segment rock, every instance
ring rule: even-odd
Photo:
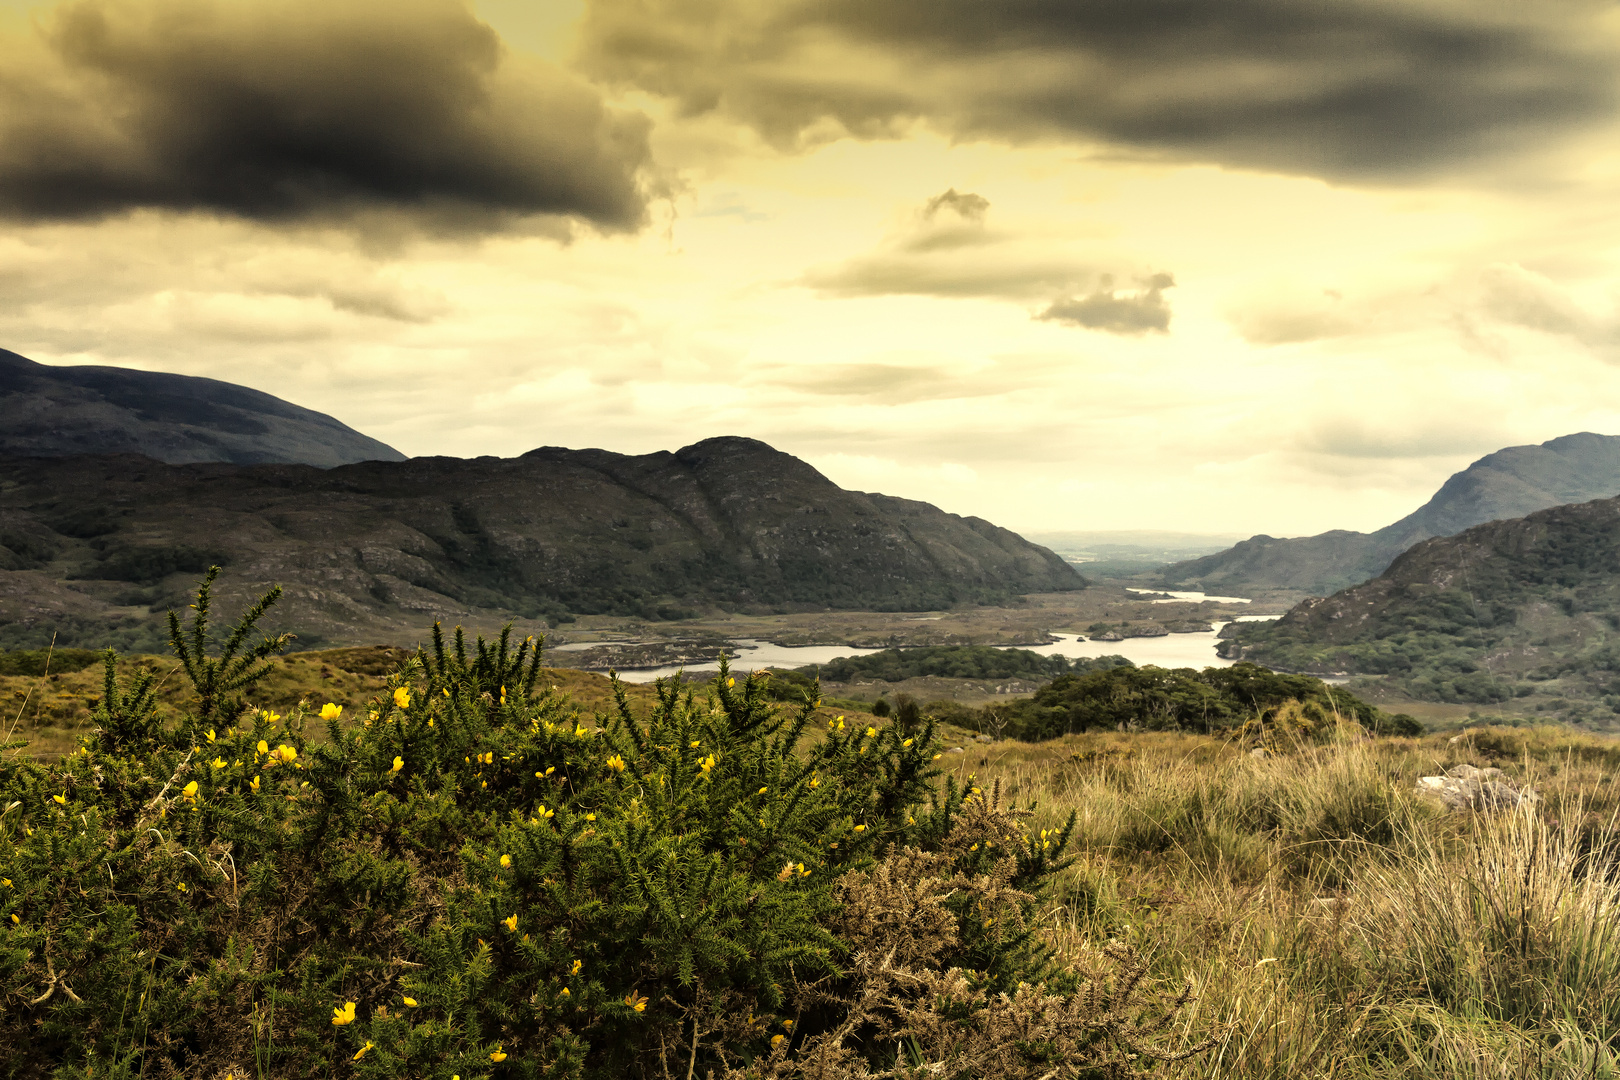
[[[1259,759],[1266,759],[1273,756],[1268,750],[1263,747],[1255,747],[1248,752],[1250,756]]]
[[[1462,780],[1476,780],[1481,781],[1497,779],[1504,776],[1502,770],[1494,767],[1479,768],[1469,764],[1459,764],[1446,771],[1446,776]]]
[[[1107,631],[1100,634],[1095,635],[1090,639],[1094,641],[1112,642],[1116,642],[1124,640],[1120,634],[1113,631]]]
[[[962,747],[952,747],[947,750],[946,753],[953,754],[961,754],[965,752]]]
[[[975,736],[975,741],[982,743],[992,743],[996,740],[992,736],[982,734]]]
[[[1414,794],[1434,796],[1453,811],[1474,810],[1492,812],[1532,806],[1540,800],[1531,788],[1520,789],[1503,779],[1501,770],[1494,768],[1480,768],[1464,764],[1453,767],[1446,776],[1429,776],[1419,778],[1414,789]]]

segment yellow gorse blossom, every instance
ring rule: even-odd
[[[404,767],[405,763],[402,757],[396,756],[393,761],[391,772],[396,773],[400,772]]]
[[[190,799],[195,799],[198,791],[198,782],[194,780],[189,782],[183,787],[182,792],[183,797]]]
[[[252,778],[249,785],[252,790],[256,792],[260,789],[260,776],[257,775]]]
[[[606,761],[607,767],[615,771],[622,772],[626,770],[626,765],[621,755],[616,754],[608,757]]]
[[[538,804],[535,812],[538,820],[543,821],[554,817],[554,811],[547,809],[544,804]]]
[[[409,708],[411,701],[411,697],[409,689],[403,685],[395,689],[392,696],[394,704],[400,708]]]
[[[909,738],[902,742],[902,748],[909,748],[913,744],[914,740]]]
[[[402,997],[402,1002],[408,1007],[414,1008],[418,1006],[417,1000],[409,996]]]
[[[775,1034],[771,1040],[771,1045],[773,1049],[777,1049],[784,1040],[784,1036],[780,1034]]]
[[[649,999],[647,997],[639,995],[636,991],[632,990],[624,999],[625,1004],[632,1008],[635,1012],[639,1013],[644,1012]]]
[[[216,740],[216,734],[213,729],[209,729],[205,733],[206,738],[209,743],[214,743]]]
[[[581,973],[583,966],[582,960],[576,959],[572,962],[571,974],[576,976]]]
[[[226,768],[228,763],[222,758],[216,757],[211,763],[212,768],[216,769],[222,769]]]
[[[507,1054],[502,1051],[498,1046],[495,1051],[491,1052],[489,1056],[492,1061],[498,1063],[507,1059]]]
[[[52,795],[52,800],[61,805],[66,805],[67,801],[65,794]]]
[[[331,702],[328,702],[322,706],[319,714],[321,719],[329,721],[337,719],[341,716],[344,707]]]
[[[263,755],[268,754],[270,749],[268,743],[264,740],[257,741],[256,749],[259,755]]]
[[[706,775],[710,773],[715,765],[715,756],[711,754],[704,759],[700,760],[699,764],[702,774]]]
[[[869,738],[875,737],[877,733],[876,727],[868,727],[866,730],[866,736]]]
[[[515,932],[517,928],[518,917],[515,912],[507,918],[500,921],[507,927],[509,931]]]
[[[499,858],[499,864],[503,869],[511,867],[511,857],[507,854],[502,854]]]
[[[332,1022],[333,1026],[343,1026],[353,1022],[355,1018],[356,1002],[348,1001],[340,1008],[334,1008]]]
[[[353,1056],[351,1060],[356,1061],[360,1060],[367,1052],[375,1047],[374,1043],[368,1040]]]
[[[571,990],[566,986],[561,989],[559,996],[564,998],[571,997]]]

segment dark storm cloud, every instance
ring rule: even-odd
[[[858,137],[887,137],[918,118],[960,137],[1098,140],[1176,157],[1331,176],[1380,177],[1434,170],[1497,153],[1521,152],[1574,125],[1610,115],[1615,101],[1613,36],[1600,24],[1610,5],[1590,0],[1535,4],[1501,0],[1221,0],[793,0],[769,4],[742,0],[591,0],[581,61],[595,75],[676,98],[688,113],[718,110],[740,118],[783,147],[825,136],[829,121]]]
[[[440,229],[483,229],[532,215],[587,221],[604,230],[634,229],[644,220],[648,158],[646,119],[606,109],[595,91],[557,70],[512,63],[495,33],[456,0],[309,0],[253,6],[212,0],[86,1],[63,5],[31,51],[8,58],[0,75],[0,212],[15,219],[91,218],[136,208],[213,212],[269,221],[404,213]]]
[[[1104,278],[1101,288],[1085,296],[1056,301],[1037,317],[1042,320],[1062,322],[1121,335],[1135,335],[1150,332],[1167,332],[1172,314],[1162,291],[1175,285],[1172,275],[1160,273],[1152,276],[1141,283],[1142,289],[1134,292],[1120,292],[1113,289],[1111,280]]]

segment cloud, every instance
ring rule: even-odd
[[[745,122],[782,148],[838,137],[893,138],[919,119],[958,138],[1098,142],[1176,158],[1339,178],[1386,178],[1438,171],[1486,157],[1519,155],[1574,127],[1611,117],[1615,103],[1613,34],[1603,24],[1610,5],[1593,0],[1534,5],[1505,0],[1460,3],[1449,0],[1230,0],[1217,4],[1167,0],[935,0],[793,0],[769,5],[747,0],[592,0],[584,20],[580,64],[595,77],[673,98],[687,115],[717,112]]]
[[[1105,276],[1099,289],[1085,296],[1056,301],[1037,317],[1042,320],[1063,322],[1116,334],[1135,335],[1151,332],[1167,332],[1171,315],[1170,308],[1163,295],[1163,290],[1174,287],[1175,282],[1170,274],[1160,273],[1143,280],[1139,291],[1123,292],[1114,290],[1111,278]]]
[[[59,7],[36,40],[11,47],[0,81],[0,213],[16,221],[92,219],[140,208],[206,212],[263,221],[347,222],[398,215],[439,232],[481,231],[509,226],[517,219],[552,223],[553,232],[580,221],[605,231],[634,230],[644,221],[649,190],[648,123],[644,117],[608,109],[597,92],[560,70],[506,55],[496,34],[456,0],[297,0],[261,6],[218,0],[76,0]]]
[[[988,297],[1014,299],[1048,296],[1095,278],[1095,270],[1023,249],[1017,243],[1019,237],[990,230],[986,220],[991,203],[983,196],[950,189],[927,200],[901,231],[887,239],[874,254],[855,257],[833,267],[814,270],[804,276],[804,283],[823,293],[838,296],[920,295],[953,298]]]

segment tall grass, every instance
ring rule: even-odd
[[[1043,823],[1076,814],[1076,839],[1084,857],[1062,882],[1049,917],[1054,944],[1077,957],[1117,937],[1154,952],[1156,973],[1168,982],[1192,978],[1200,995],[1184,1019],[1190,1032],[1226,1024],[1222,1044],[1181,1075],[1232,1077],[1620,1077],[1620,848],[1616,827],[1619,742],[1560,729],[1479,730],[1459,738],[1363,741],[1346,731],[1323,743],[1299,744],[1264,759],[1218,741],[1178,735],[1082,735],[1035,746],[1000,745],[963,763],[983,781],[997,776],[1021,801],[1035,799]],[[1449,813],[1412,792],[1415,780],[1463,762],[1495,765],[1542,795],[1537,807],[1492,817]]]

